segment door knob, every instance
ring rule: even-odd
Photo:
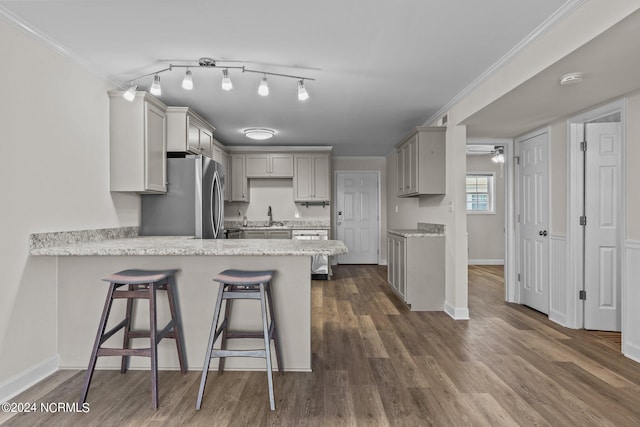
[[[546,230],[542,230],[544,231],[540,231],[539,234],[541,236],[547,236],[547,234],[548,234]]]

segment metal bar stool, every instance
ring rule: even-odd
[[[121,271],[106,277],[101,280],[111,283],[109,289],[89,363],[80,400],[80,404],[85,402],[95,368],[97,358],[101,356],[122,356],[121,373],[126,373],[130,356],[138,356],[151,357],[151,388],[153,408],[158,409],[158,383],[157,350],[158,343],[164,338],[173,338],[176,342],[180,367],[182,374],[186,373],[186,368],[181,324],[177,311],[175,292],[175,274],[178,270],[137,270],[133,269]],[[145,299],[149,300],[150,330],[132,330],[132,318],[134,301],[138,299]],[[156,294],[157,290],[166,290],[171,314],[171,319],[164,328],[158,331],[157,323]],[[126,317],[109,331],[105,332],[112,305],[114,299],[126,299]],[[124,328],[123,348],[106,348],[101,345],[120,330]],[[150,338],[150,348],[129,349],[129,345],[132,338]],[[126,290],[117,289],[124,286],[128,286]]]
[[[271,292],[271,281],[274,271],[259,271],[225,270],[212,279],[220,283],[218,295],[206,354],[196,406],[196,410],[200,409],[211,358],[220,358],[219,369],[220,375],[224,370],[224,357],[258,357],[266,359],[267,376],[269,389],[270,409],[275,411],[275,403],[272,372],[271,348],[270,343],[273,338],[279,372],[283,373],[283,368]],[[262,322],[263,330],[259,332],[242,332],[229,330],[229,323],[233,300],[248,299],[259,300],[261,305]],[[264,349],[250,350],[229,350],[225,349],[226,340],[236,338],[264,338]],[[222,324],[218,327],[223,301],[225,306],[225,313]],[[220,349],[212,349],[218,338],[221,338]],[[267,304],[269,315],[267,317]]]

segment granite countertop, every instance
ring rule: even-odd
[[[44,247],[31,248],[30,254],[36,256],[120,256],[124,255],[143,256],[170,256],[174,255],[185,256],[285,256],[336,255],[347,253],[347,249],[343,242],[334,240],[320,240],[316,241],[304,240],[272,239],[197,239],[187,236],[155,236],[147,237],[116,238],[103,240],[76,242]]]
[[[387,230],[387,233],[397,235],[403,237],[441,237],[445,236],[445,227],[443,224],[423,223],[418,222],[416,229],[391,229]]]
[[[430,232],[418,229],[395,229],[391,230],[387,230],[387,233],[397,235],[403,237],[444,237],[445,235],[444,233]]]

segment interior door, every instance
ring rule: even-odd
[[[549,247],[548,228],[549,220],[548,157],[548,134],[544,133],[518,142],[519,156],[518,190],[519,248],[519,269],[521,292],[520,299],[521,303],[546,314],[549,310]]]
[[[336,207],[335,214],[336,221],[337,239],[343,241],[350,253],[337,256],[339,264],[377,264],[379,256],[378,252],[379,246],[378,190],[378,177],[376,173],[345,173],[336,174]]]
[[[586,295],[584,317],[584,328],[591,329],[613,331],[621,331],[620,295],[621,279],[620,239],[620,226],[621,146],[621,123],[587,123],[586,128],[587,149],[585,153],[585,214],[586,218],[585,235],[585,287]]]

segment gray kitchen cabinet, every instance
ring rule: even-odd
[[[388,232],[387,237],[387,243],[388,281],[392,289],[400,298],[404,302],[409,305],[412,311],[444,311],[445,273],[445,257],[444,236],[412,237],[405,237]]]
[[[248,153],[246,156],[246,166],[247,170],[246,174],[248,178],[292,178],[294,174],[293,171],[293,154],[285,153]]]
[[[229,154],[223,150],[221,152],[221,164],[223,165],[224,177],[224,202],[231,202],[231,179],[230,158]]]
[[[167,107],[167,151],[172,152],[185,152],[195,154],[201,154],[211,157],[213,156],[214,134],[215,128],[196,113],[188,107]]]
[[[293,182],[294,190],[294,202],[317,201],[330,201],[330,159],[328,154],[320,153],[322,154],[294,154],[294,178]]]
[[[397,171],[397,196],[406,197],[433,194],[446,194],[446,152],[445,139],[446,127],[417,127],[402,140],[396,147]]]
[[[243,230],[243,238],[248,239],[292,239],[292,234],[291,230]]]
[[[245,154],[230,154],[230,160],[231,178],[229,183],[231,188],[231,201],[249,202],[248,181],[246,174]]]
[[[266,238],[273,239],[291,239],[292,237],[292,231],[290,230],[268,230],[268,237]]]
[[[244,230],[243,233],[243,238],[246,239],[267,239],[267,231],[265,230]]]
[[[166,106],[153,96],[145,92],[137,92],[133,103],[123,99],[123,92],[117,91],[109,91],[110,103],[110,190],[116,192],[157,193],[166,193],[166,159],[167,125]]]

